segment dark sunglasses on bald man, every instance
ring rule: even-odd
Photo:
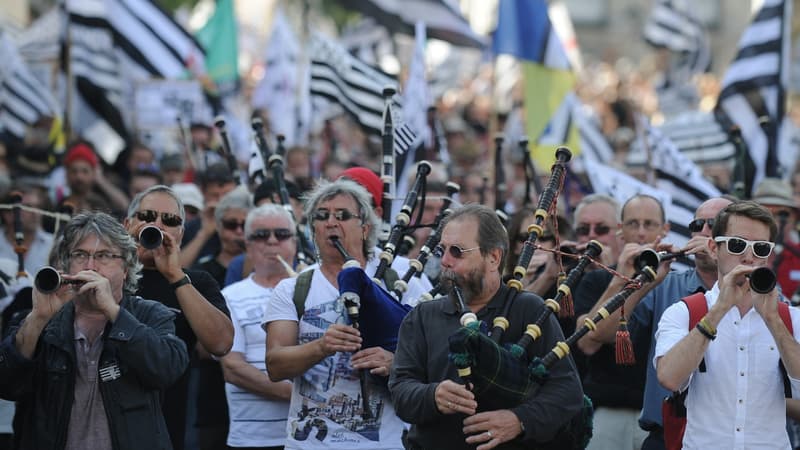
[[[440,258],[444,256],[445,250],[453,257],[457,259],[463,258],[465,253],[476,250],[480,248],[480,245],[472,248],[464,249],[456,245],[451,245],[446,249],[441,243],[434,248],[433,253],[436,256]]]
[[[279,241],[284,241],[290,239],[293,235],[292,231],[286,228],[268,229],[258,229],[253,231],[248,237],[249,240],[256,241],[268,241],[274,232],[275,238]]]
[[[162,223],[166,226],[171,227],[176,227],[181,225],[183,221],[179,215],[163,212],[160,213],[153,210],[141,210],[134,213],[138,220],[149,223],[154,223],[160,215]]]
[[[692,221],[688,224],[688,228],[690,232],[699,232],[703,230],[705,224],[708,224],[709,228],[713,228],[715,222],[714,218],[705,219],[701,218],[697,218]]]

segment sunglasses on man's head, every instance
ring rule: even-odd
[[[234,219],[231,219],[227,220],[222,220],[221,223],[224,229],[232,231],[235,231],[240,228],[244,230],[245,222],[243,221],[238,221]]]
[[[578,236],[587,236],[591,233],[591,228],[594,227],[595,233],[596,235],[601,236],[605,235],[610,232],[611,228],[610,226],[600,223],[596,224],[581,224],[576,227],[575,231]]]
[[[159,213],[159,212],[152,210],[141,210],[134,213],[138,220],[149,223],[154,223],[160,215],[162,223],[166,226],[171,227],[175,227],[180,226],[183,222],[182,218],[178,215],[164,212]]]
[[[434,248],[433,253],[436,256],[440,258],[444,256],[446,249],[452,257],[459,259],[463,258],[465,253],[476,250],[480,248],[480,245],[472,248],[464,249],[456,245],[452,245],[446,248],[441,243]]]
[[[718,243],[725,242],[729,253],[733,255],[741,255],[746,251],[747,247],[751,247],[754,255],[759,258],[765,258],[769,257],[775,245],[775,243],[768,241],[752,241],[736,237],[724,236],[720,236],[713,239]]]
[[[333,212],[324,209],[320,209],[313,212],[312,218],[316,221],[326,221],[332,216],[338,221],[347,221],[354,218],[358,218],[358,216],[345,209],[340,209]]]
[[[258,229],[253,231],[248,237],[249,240],[256,241],[268,241],[273,234],[278,241],[284,241],[290,239],[293,235],[292,231],[286,228],[279,228],[275,229]]]
[[[701,218],[697,218],[692,221],[688,224],[688,228],[690,232],[699,232],[703,230],[705,224],[708,224],[709,228],[713,228],[715,222],[714,218],[705,219]]]

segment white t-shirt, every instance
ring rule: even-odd
[[[283,445],[286,438],[285,432],[289,406],[288,402],[269,400],[245,390],[233,384],[226,382],[225,387],[230,419],[230,426],[227,442],[230,447],[262,447]],[[241,353],[247,362],[264,373],[267,373],[265,362],[266,334],[260,325],[263,318],[264,310],[273,292],[273,288],[266,288],[255,283],[252,274],[243,280],[228,286],[222,291],[229,309],[234,331],[234,339],[231,351]]]
[[[373,412],[372,419],[364,416],[358,370],[354,370],[350,364],[351,353],[337,353],[322,360],[306,372],[295,378],[286,431],[288,435],[285,448],[309,450],[318,449],[377,450],[403,449],[401,438],[403,423],[396,415],[384,380],[370,375],[370,408]],[[317,265],[313,265],[314,272],[305,305],[305,311],[299,323],[298,345],[320,338],[332,323],[348,323],[343,302],[338,300],[339,292],[322,274]],[[296,278],[289,278],[281,281],[276,287],[264,316],[264,323],[279,320],[298,321],[296,309],[293,300]],[[368,267],[367,274],[375,273]]]

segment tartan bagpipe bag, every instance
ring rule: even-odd
[[[457,368],[471,367],[471,373],[469,382],[481,409],[486,411],[512,408],[531,397],[542,384],[547,382],[547,370],[537,357],[529,363],[494,341],[481,329],[480,322],[474,322],[461,328],[449,337],[450,359]],[[589,398],[584,395],[584,403],[581,411],[559,430],[554,438],[549,442],[536,445],[535,449],[583,449],[587,446],[592,434],[593,407]]]

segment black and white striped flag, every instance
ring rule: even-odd
[[[346,51],[341,45],[316,33],[311,39],[310,58],[311,63],[310,92],[312,96],[320,96],[339,104],[370,134],[381,135],[383,124],[384,99],[382,95],[383,89],[388,85],[397,86],[397,79],[363,62]],[[394,110],[400,107],[399,95],[393,97]]]
[[[692,13],[687,1],[683,0],[657,0],[644,28],[644,37],[647,42],[655,47],[666,48],[681,56],[679,63],[674,70],[685,70],[688,75],[705,72],[709,69],[711,61],[711,52],[708,38],[701,23]]]
[[[28,67],[19,55],[16,45],[7,34],[3,33],[0,37],[0,61],[4,61],[0,68],[0,130],[12,137],[20,140],[24,138],[28,127],[34,125],[39,119],[47,117],[60,120],[62,114],[60,106],[49,89],[35,78]]]
[[[746,186],[756,186],[765,177],[781,177],[793,168],[786,166],[787,162],[794,159],[787,154],[791,151],[780,146],[782,129],[784,128],[785,102],[789,68],[789,45],[791,37],[792,11],[792,2],[783,0],[766,0],[739,41],[738,53],[725,74],[715,113],[725,129],[734,124],[739,126],[755,171],[753,181],[746,180]],[[767,120],[765,127],[759,122],[763,118]]]

